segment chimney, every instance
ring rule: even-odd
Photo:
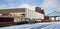
[[[41,10],[41,13],[44,14],[45,14],[44,10]]]

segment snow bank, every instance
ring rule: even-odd
[[[18,25],[5,27],[0,28],[1,29],[60,29],[60,22],[53,22],[51,23],[42,23],[30,24]]]
[[[20,25],[12,26],[4,27],[0,28],[1,29],[28,29],[29,27],[33,27],[35,25],[33,24],[26,24],[24,25]]]
[[[30,24],[20,25],[12,26],[4,27],[0,28],[1,29],[34,29],[39,26],[39,27],[43,25],[44,27],[44,25],[47,26],[47,24],[42,24],[39,23],[35,24]]]

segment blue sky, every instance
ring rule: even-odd
[[[60,3],[60,0],[0,0],[0,9],[7,8],[28,8],[34,10],[35,7],[38,6],[45,10],[45,14],[48,14],[54,11],[60,11],[59,8],[60,10],[60,5],[59,7]]]

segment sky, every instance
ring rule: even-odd
[[[37,6],[42,8],[43,9],[44,9],[46,15],[54,11],[60,11],[60,0],[0,0],[0,9],[11,8],[27,8],[33,10],[34,10],[35,6],[36,8]]]

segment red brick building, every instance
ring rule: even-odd
[[[39,13],[45,14],[44,10],[41,9],[41,7],[35,7],[35,11]]]
[[[43,9],[40,8],[42,7],[35,7],[35,11],[39,13],[41,13],[45,15],[45,13]],[[49,16],[44,16],[44,19],[41,20],[44,22],[50,22],[51,20],[50,21]]]

